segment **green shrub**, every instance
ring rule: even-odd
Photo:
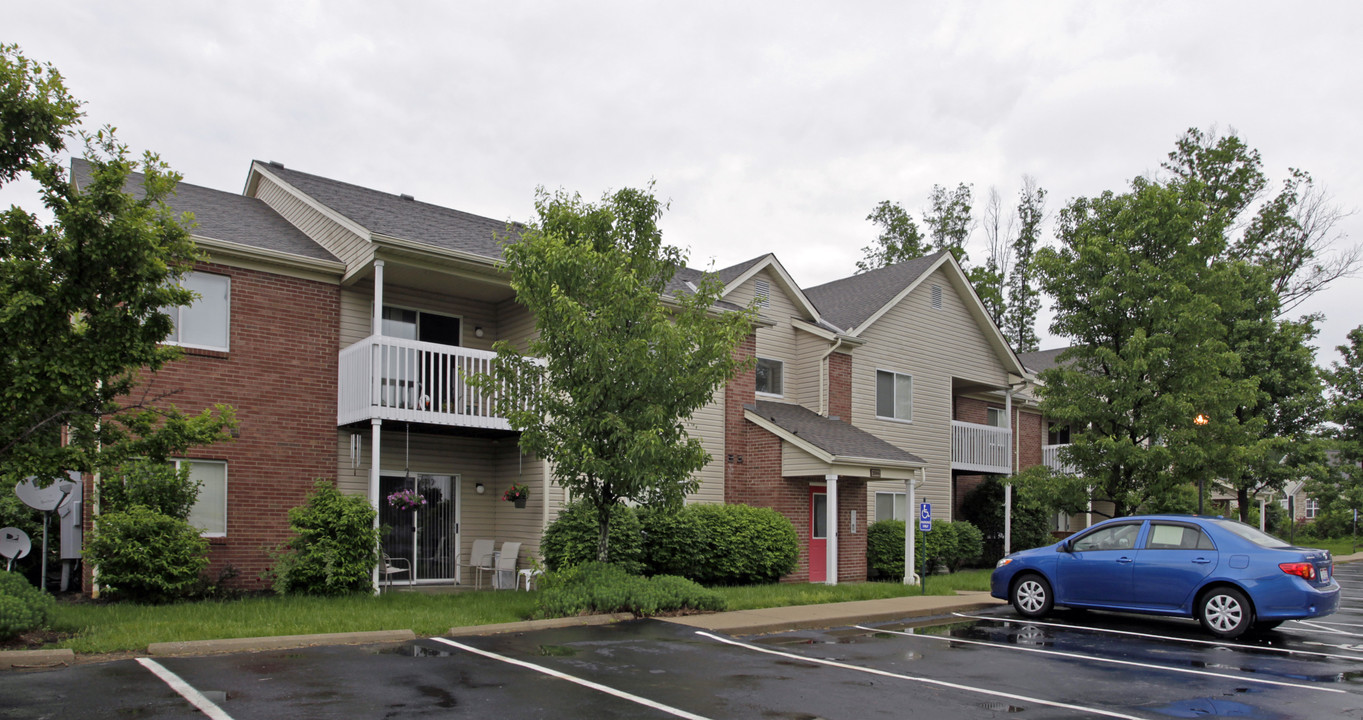
[[[50,622],[55,605],[53,598],[30,584],[19,573],[9,572],[0,572],[0,639],[6,639],[28,631],[44,627]]]
[[[920,573],[926,558],[930,575],[939,563],[951,570],[956,570],[977,560],[984,548],[980,531],[969,523],[961,521],[956,522],[934,521],[932,530],[925,534],[915,528],[915,562]],[[871,524],[867,530],[867,550],[868,574],[874,579],[895,579],[904,577],[904,557],[905,525],[904,521],[884,520]]]
[[[187,520],[199,494],[202,483],[191,478],[189,464],[185,463],[178,469],[170,463],[146,461],[134,461],[102,479],[100,485],[100,496],[103,512],[123,512],[135,507],[147,507],[163,515],[183,520]]]
[[[165,515],[147,507],[134,506],[124,511],[100,513],[95,522],[95,530],[88,544],[89,559],[98,567],[99,581],[111,597],[142,602],[165,602],[188,597],[200,581],[200,576],[208,564],[208,543],[196,529],[183,520]]]
[[[685,506],[679,509],[640,508],[637,513],[642,530],[643,552],[646,573],[650,575],[672,575],[689,578],[697,577],[704,559],[701,552],[701,543],[706,531],[699,514]]]
[[[674,612],[686,610],[722,610],[726,602],[720,595],[689,580],[674,576],[658,576],[646,578],[631,574],[617,564],[595,562],[570,566],[542,578],[537,615],[541,617],[562,617],[586,614],[628,612],[638,616],[648,616],[663,612]]]
[[[273,570],[275,592],[320,595],[336,595],[350,592],[369,591],[372,587],[372,572],[378,561],[378,530],[374,527],[375,511],[364,497],[343,494],[329,481],[319,478],[305,505],[293,508],[288,513],[294,536],[277,557]]]
[[[967,493],[961,502],[960,517],[981,530],[984,542],[984,561],[987,566],[1002,557],[1004,529],[1003,517],[1004,485],[997,476],[988,476],[985,481]],[[1043,546],[1055,542],[1051,532],[1051,518],[1054,510],[1027,489],[1020,489],[1014,495],[1011,516],[1011,550],[1015,551]]]
[[[568,504],[544,532],[540,546],[547,568],[553,571],[597,561],[598,528],[596,507],[582,500]],[[643,546],[640,523],[634,511],[626,505],[618,504],[612,508],[608,550],[610,562],[633,574],[642,573],[644,566],[642,562]]]
[[[706,585],[737,585],[775,582],[795,569],[799,553],[799,539],[791,522],[775,510],[744,505],[721,505],[697,504],[688,506],[683,511],[695,515],[704,531],[695,556],[700,563],[691,579]]]

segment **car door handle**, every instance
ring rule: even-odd
[[[1129,563],[1133,561],[1133,558],[1124,556],[1116,559],[1116,562],[1121,563]]]
[[[1192,562],[1198,564],[1207,564],[1211,562],[1211,560],[1206,558],[1199,557],[1193,559]]]

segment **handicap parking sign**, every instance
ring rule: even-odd
[[[931,507],[930,503],[925,502],[920,505],[920,510],[919,529],[923,532],[929,532],[932,528]]]

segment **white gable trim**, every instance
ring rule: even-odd
[[[986,338],[1010,374],[1028,378],[1027,372],[988,313],[962,269],[950,252],[943,252],[938,260],[866,320],[847,334],[858,337],[940,268],[950,268],[945,271],[953,287],[964,297],[967,310],[985,332]]]
[[[924,463],[907,461],[840,456],[829,453],[795,434],[788,431],[752,410],[745,408],[744,412],[745,418],[781,439],[822,462],[831,465],[873,466],[887,468],[916,469],[926,467]]]
[[[320,202],[268,171],[268,167],[257,161],[252,163],[251,173],[248,177],[245,195],[254,197],[254,191],[258,184],[258,176],[267,178],[284,190],[331,220],[341,225],[353,233],[366,240],[371,239],[371,232],[367,229],[352,220]]]
[[[815,320],[819,320],[819,314],[813,305],[777,259],[774,254],[768,253],[742,274],[724,287],[719,297],[723,298],[741,286],[764,269],[771,268],[783,290],[808,317]]]

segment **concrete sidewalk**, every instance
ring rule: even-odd
[[[814,605],[792,606],[665,618],[669,622],[736,635],[753,635],[800,629],[827,628],[869,622],[948,615],[953,612],[969,612],[1006,604],[984,592],[959,592],[954,596],[914,596]]]

